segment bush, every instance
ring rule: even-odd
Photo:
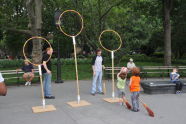
[[[23,64],[23,60],[0,60],[0,68],[12,68],[17,67],[17,68],[22,66]]]
[[[161,58],[149,57],[144,54],[137,54],[133,55],[127,55],[123,56],[121,61],[126,61],[124,62],[129,61],[130,58],[133,58],[135,63],[136,62],[138,61],[141,62],[145,61],[146,62],[153,62],[151,61],[156,62],[163,62],[163,59]]]
[[[18,68],[22,67],[23,63],[23,60],[0,60],[0,68]],[[61,63],[64,65],[73,65],[74,63],[74,59],[73,58],[70,58],[66,59],[61,59]],[[91,63],[91,59],[84,58],[82,59],[78,58],[77,60],[78,64],[90,64]],[[52,59],[51,62],[52,60],[52,64],[55,64],[53,65],[57,64],[57,59]]]
[[[155,52],[152,56],[152,57],[163,58],[164,57],[164,53],[162,52]]]
[[[70,65],[74,64],[74,58],[68,58],[66,59],[61,59],[61,63],[64,65]],[[90,64],[91,63],[91,59],[83,58],[78,58],[77,61],[78,64]],[[52,59],[52,64],[57,64],[57,59]]]

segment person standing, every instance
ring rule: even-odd
[[[46,52],[47,53],[43,54],[42,63],[43,64],[42,67],[42,71],[44,79],[44,94],[46,99],[55,99],[55,96],[52,96],[51,85],[52,75],[51,70],[52,72],[51,68],[52,70],[52,65],[50,59],[51,54],[52,56],[53,50],[52,48],[48,48],[47,47]]]
[[[97,93],[102,94],[104,94],[102,88],[102,73],[103,75],[102,71],[105,67],[104,64],[104,60],[102,56],[101,57],[102,52],[99,48],[96,52],[96,57],[95,55],[92,59],[92,63],[93,77],[92,86],[91,93],[93,96]],[[96,86],[98,83],[98,93],[97,90],[97,86]]]
[[[117,76],[117,84],[116,84],[118,92],[118,98],[124,99],[123,98],[125,95],[125,88],[127,76],[127,72],[122,72],[122,71],[118,73]],[[123,101],[119,101],[120,105],[123,105]]]
[[[129,87],[130,89],[131,95],[132,107],[133,105],[132,110],[132,111],[137,112],[139,111],[139,101],[140,87],[140,79],[141,81],[139,74],[140,76],[140,69],[136,67],[135,66],[132,70],[132,75],[130,79]]]

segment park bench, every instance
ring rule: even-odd
[[[0,72],[3,76],[6,82],[6,80],[8,80],[12,79],[16,79],[18,86],[20,83],[20,79],[22,79],[22,75],[25,73],[23,71],[11,70],[2,70],[4,71],[0,71]],[[39,78],[39,70],[38,69],[34,69],[34,72],[35,78]]]
[[[111,77],[112,73],[112,67],[105,67],[104,72],[104,77],[108,79]],[[116,76],[120,71],[122,67],[114,67],[114,75]],[[144,72],[140,72],[142,78],[145,77],[143,76]],[[129,76],[131,75],[130,71],[129,74],[128,72]]]
[[[161,75],[159,76],[163,78],[166,77],[164,76],[169,77],[170,73],[171,71],[172,73],[172,69],[176,67],[177,68],[179,69],[179,72],[181,76],[181,78],[185,76],[183,75],[186,74],[186,66],[143,66],[139,67],[141,70],[140,74],[142,78],[143,78],[147,79],[148,75],[153,74],[158,74]],[[105,67],[104,74],[104,75],[106,78],[110,78],[112,76],[110,76],[112,73],[112,67]],[[115,75],[119,72],[122,67],[114,67],[114,73]],[[129,74],[130,76],[130,73]]]
[[[181,76],[181,78],[185,76],[184,75],[186,72],[186,66],[143,66],[142,65],[141,70],[143,73],[145,78],[148,78],[146,77],[150,74],[160,74],[160,77],[164,78],[165,77],[169,77],[170,73],[171,73],[173,68],[175,68],[175,67],[179,69],[179,72]]]

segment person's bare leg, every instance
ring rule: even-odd
[[[28,85],[28,79],[29,81],[28,76],[25,72],[23,75],[23,79],[26,81],[25,85]]]
[[[29,77],[29,85],[31,85],[31,81],[33,80],[34,76],[34,74],[30,74]]]
[[[28,78],[27,74],[23,74],[23,78],[27,83],[28,79],[27,76]]]

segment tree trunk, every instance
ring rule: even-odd
[[[29,22],[28,28],[29,27],[31,31],[31,35],[34,36],[41,36],[42,22],[42,0],[26,0],[26,6],[28,14]],[[32,59],[33,63],[39,63],[37,64],[41,63],[42,57],[42,49],[41,40],[39,39],[35,39],[31,41],[33,42]]]
[[[98,0],[98,20],[99,18],[98,22],[99,20],[98,25],[99,25],[98,30],[98,34],[99,34],[101,33],[102,29],[102,21],[101,18],[102,12],[101,8],[102,10],[101,6],[101,2],[102,1]],[[99,35],[98,35],[98,36],[99,36]]]
[[[163,0],[164,20],[164,65],[166,66],[170,66],[171,64],[171,27],[170,18],[170,14],[172,6],[172,0]]]

